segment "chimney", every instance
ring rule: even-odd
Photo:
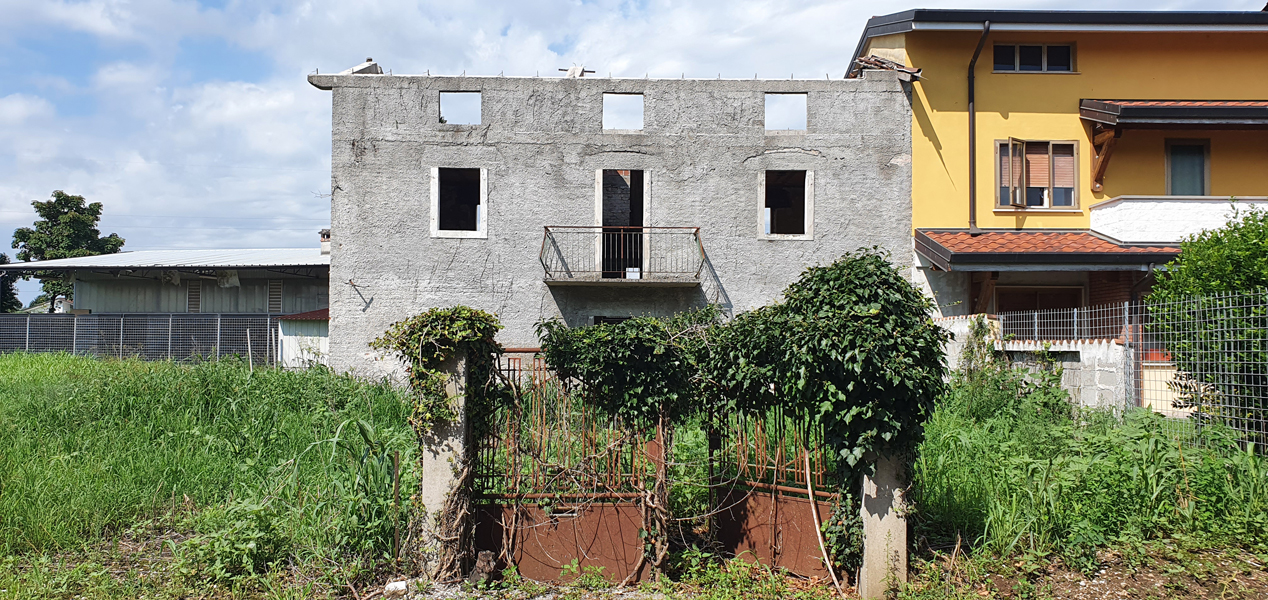
[[[320,230],[321,254],[324,255],[329,255],[331,251],[331,231],[329,228]]]

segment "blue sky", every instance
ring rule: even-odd
[[[313,247],[329,216],[330,94],[308,86],[304,76],[314,70],[339,71],[371,57],[395,73],[550,74],[575,63],[604,75],[664,77],[840,76],[868,16],[919,7],[1149,10],[1260,10],[1264,0],[1066,1],[1015,0],[962,3],[940,0],[909,5],[854,1],[786,3],[744,0],[614,0],[462,2],[383,0],[309,0],[290,2],[267,0],[0,0],[0,157],[0,252],[7,252],[12,230],[34,220],[30,204],[59,189],[105,203],[102,232],[116,232],[128,240],[125,249]],[[19,284],[24,302],[37,294],[37,282]]]

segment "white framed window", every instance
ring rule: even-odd
[[[814,172],[807,170],[767,170],[758,173],[759,239],[813,240],[814,216]]]
[[[431,237],[442,238],[487,238],[487,170],[482,168],[456,168],[432,167],[430,187],[430,223]]]
[[[1033,209],[1078,210],[1077,159],[1077,143],[1073,141],[1041,141],[1010,138],[996,141],[996,157],[997,209]]]
[[[994,71],[1005,73],[1074,73],[1074,44],[1030,44],[1016,43],[1014,44],[994,44]]]

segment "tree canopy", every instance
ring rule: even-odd
[[[115,253],[120,251],[126,240],[113,233],[103,237],[97,228],[104,206],[99,202],[88,204],[83,196],[67,194],[60,190],[56,190],[49,201],[32,201],[39,219],[30,227],[22,227],[15,230],[11,247],[18,250],[16,257],[22,261],[38,261]],[[36,272],[36,277],[41,280],[44,291],[52,302],[59,296],[71,298],[73,293],[72,285],[56,274]]]
[[[16,312],[22,308],[22,304],[17,295],[14,276],[8,273],[0,273],[0,313]],[[0,265],[7,264],[11,262],[8,256],[4,253],[0,253]]]
[[[1205,231],[1189,237],[1181,243],[1181,254],[1161,272],[1151,294],[1151,301],[1177,300],[1184,297],[1222,292],[1247,290],[1268,287],[1268,211],[1250,210],[1234,214],[1223,228]]]

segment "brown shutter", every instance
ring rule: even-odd
[[[1075,188],[1075,172],[1076,164],[1074,156],[1074,144],[1052,144],[1053,165],[1052,186],[1056,188]]]
[[[1026,177],[1026,187],[1048,188],[1050,184],[1050,167],[1049,142],[1026,142],[1025,147]]]
[[[192,313],[201,313],[201,281],[191,281],[188,288],[187,305],[187,312]]]

